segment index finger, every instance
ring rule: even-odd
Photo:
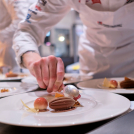
[[[56,81],[54,85],[53,91],[55,91],[59,90],[59,89],[63,82],[64,74],[64,64],[62,60],[60,59],[62,58],[57,58],[57,77]]]

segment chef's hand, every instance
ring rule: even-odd
[[[27,52],[22,56],[23,60],[23,63],[26,68],[28,68],[32,75],[36,77],[37,80],[40,87],[46,89],[46,87],[48,92],[57,91],[61,91],[63,89],[64,85],[63,86],[64,70],[64,66],[63,61],[59,58],[52,56],[44,57],[40,57],[39,54],[38,54],[34,52]]]

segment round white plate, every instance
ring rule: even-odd
[[[21,80],[23,78],[29,77],[29,75],[25,76],[21,76],[13,77],[6,77],[5,75],[1,74],[0,75],[0,81],[4,81],[17,80]]]
[[[35,90],[38,88],[38,85],[26,83],[16,82],[0,82],[0,97],[3,97],[13,95],[27,92]],[[1,89],[7,89],[10,91],[2,93],[1,93]]]
[[[63,83],[64,84],[69,84],[76,83],[86,80],[92,79],[92,76],[83,75],[77,74],[72,74],[66,73],[64,77],[68,80],[64,80]],[[28,76],[30,77],[26,77],[21,80],[23,83],[29,83],[38,84],[36,78],[32,76]]]
[[[53,112],[48,106],[48,111],[44,112],[34,113],[28,112],[24,106],[22,105],[21,100],[27,105],[32,108],[33,108],[33,104],[36,98],[40,97],[44,97],[48,100],[52,99],[53,98],[53,94],[49,94],[45,91],[32,92],[13,96],[8,97],[1,99],[0,100],[0,122],[3,123],[7,124],[20,126],[37,127],[52,127],[71,126],[80,124],[91,123],[96,122],[115,117],[127,111],[130,107],[130,101],[126,98],[122,96],[115,94],[107,92],[102,92],[83,90],[84,91],[80,91],[81,97],[79,100],[82,106],[75,109],[71,111],[61,112]]]
[[[78,83],[77,86],[80,88],[84,89],[97,90],[106,91],[115,93],[124,94],[134,94],[134,88],[128,89],[123,89],[119,87],[115,89],[107,88],[102,86],[102,84],[104,80],[104,78],[102,79],[94,79]],[[109,80],[117,80],[115,81],[120,82],[124,80],[124,77],[120,77],[122,78],[106,78]]]

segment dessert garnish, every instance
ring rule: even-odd
[[[78,102],[80,101],[76,101],[74,105],[74,107],[82,105]]]
[[[56,98],[49,102],[49,106],[51,109],[58,110],[65,110],[73,108],[74,104],[75,104],[75,100],[71,98],[67,97],[59,97],[61,98]]]
[[[56,98],[60,97],[64,97],[64,94],[60,92],[56,92],[55,95]]]
[[[0,90],[1,92],[2,93],[9,92],[9,89],[4,89],[6,88]]]
[[[67,97],[73,98],[76,102],[81,96],[79,93],[79,91],[75,86],[71,85],[67,85],[63,90],[64,96]]]
[[[103,82],[103,86],[107,88],[117,88],[118,86],[118,82],[115,80],[111,80],[109,81],[106,77]]]
[[[134,80],[131,79],[127,77],[125,77],[123,81],[120,82],[120,87],[123,88],[134,88]]]
[[[27,111],[35,113],[38,113],[39,112],[39,108],[37,111],[37,109],[28,107],[22,100],[21,101],[23,105],[23,106],[27,108]]]

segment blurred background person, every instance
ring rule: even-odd
[[[13,36],[18,26],[18,23],[25,18],[26,15],[28,11],[29,6],[36,1],[34,0],[0,0],[0,68],[5,67],[6,67],[10,70],[14,72],[20,72],[20,68],[17,64],[15,58],[15,54],[12,48],[13,41]]]

